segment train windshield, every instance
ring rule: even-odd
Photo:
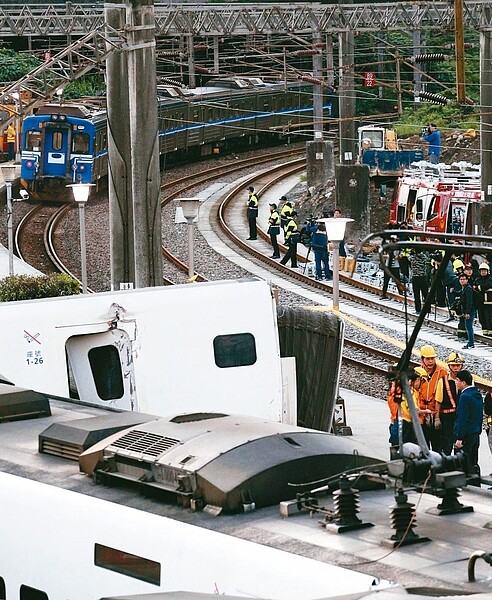
[[[75,133],[72,138],[72,153],[85,154],[89,154],[89,135],[84,133]]]
[[[26,132],[25,145],[26,150],[36,151],[40,151],[41,136],[41,132],[32,130]]]
[[[364,148],[383,148],[384,142],[384,131],[382,130],[364,129],[360,134],[362,144]]]

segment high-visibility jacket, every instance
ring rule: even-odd
[[[455,413],[458,400],[459,393],[456,387],[456,380],[448,375],[438,380],[435,397],[436,401],[440,406],[435,405],[439,410],[439,414],[448,414]]]
[[[249,217],[253,217],[253,218],[258,216],[258,199],[255,193],[254,192],[249,194],[249,197],[247,203],[246,202],[247,208],[247,216]]]
[[[280,216],[277,210],[273,210],[270,214],[269,221],[268,221],[270,226],[276,227],[280,225]]]
[[[439,380],[446,376],[446,369],[436,366],[434,372],[426,378],[422,377],[422,381],[419,393],[419,407],[423,410],[428,409],[432,411],[433,415],[437,415],[436,398],[436,393]]]
[[[7,129],[6,132],[6,138],[8,143],[12,143],[15,142],[16,133],[15,130],[14,126],[11,124],[10,124]]]
[[[282,225],[285,229],[285,227],[291,216],[291,214],[293,210],[293,208],[287,204],[284,204],[284,205],[281,210],[280,215]]]
[[[286,241],[290,241],[292,236],[298,231],[298,227],[294,219],[290,218],[285,229],[285,237]]]
[[[405,396],[401,404],[401,413],[403,420],[407,421],[407,422],[411,423],[412,421],[411,415],[407,400],[406,401]],[[412,399],[416,408],[419,409],[419,394],[418,390],[412,390]],[[420,422],[423,422],[423,415],[419,415]]]

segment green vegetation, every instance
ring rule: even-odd
[[[74,295],[80,293],[80,285],[76,280],[69,276],[64,274],[51,274],[49,275],[36,276],[22,275],[12,275],[0,280],[0,301],[4,302],[26,300],[53,297]]]
[[[0,82],[14,82],[21,78],[41,64],[41,61],[29,54],[16,52],[12,50],[0,49]],[[107,93],[103,74],[88,74],[70,83],[65,87],[63,95],[64,99],[71,99],[92,96],[103,96]]]
[[[0,81],[5,82],[16,81],[25,75],[40,64],[39,60],[29,55],[6,49],[0,49]]]
[[[106,96],[106,86],[103,75],[86,75],[72,82],[64,88],[63,98],[66,100],[87,97]]]

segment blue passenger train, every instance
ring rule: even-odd
[[[189,89],[158,85],[159,150],[162,166],[186,159],[194,160],[228,151],[254,147],[266,142],[285,141],[287,129],[289,137],[310,134],[313,128],[312,85],[303,82],[266,84],[259,78],[232,78],[217,80],[205,87]],[[108,144],[106,110],[102,108],[81,102],[47,103],[34,115],[25,118],[22,130],[21,182],[33,198],[45,201],[60,201],[69,199],[66,185],[72,183],[105,183],[108,170]],[[333,92],[327,92],[324,102],[324,120],[334,116]]]

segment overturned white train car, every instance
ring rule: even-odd
[[[0,375],[17,385],[55,396],[73,398],[92,405],[164,415],[183,412],[208,411],[243,414],[296,424],[295,360],[280,357],[276,304],[269,285],[261,280],[238,280],[233,281],[143,289],[20,302],[0,303],[0,320],[4,342],[0,347]]]

